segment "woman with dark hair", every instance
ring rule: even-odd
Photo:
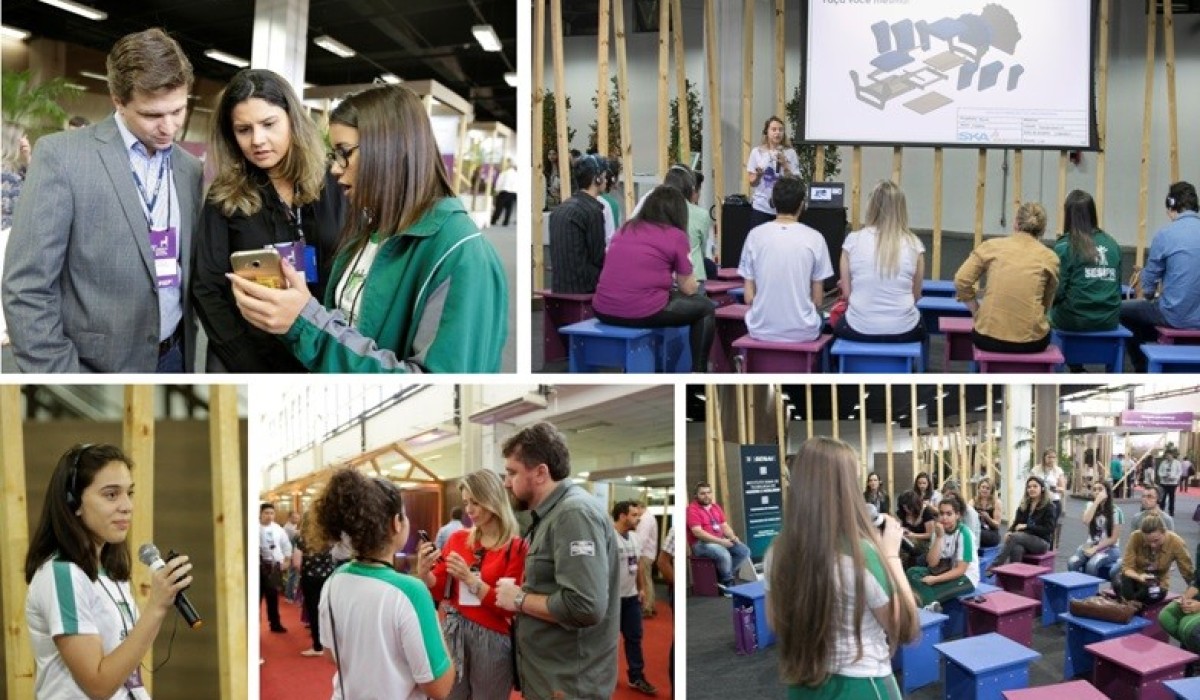
[[[940,612],[940,604],[973,589],[979,584],[980,578],[977,544],[972,532],[963,520],[964,504],[957,495],[949,495],[938,504],[938,520],[934,527],[933,540],[927,553],[924,566],[916,566],[907,570],[906,575],[920,604],[928,607],[936,612]]]
[[[784,175],[800,176],[800,169],[798,155],[787,138],[784,121],[777,116],[770,116],[763,125],[761,143],[752,149],[747,162],[746,169],[752,193],[751,229],[761,224],[773,221],[776,216],[776,209],[772,200],[772,194],[775,182]]]
[[[927,472],[920,472],[914,478],[913,491],[926,506],[936,507],[937,503],[940,501],[941,495],[932,485],[931,478]]]
[[[881,483],[879,475],[873,472],[868,475],[865,489],[863,493],[865,502],[872,505],[876,508],[877,513],[884,514],[890,512],[890,499],[887,493],[881,489]]]
[[[451,696],[455,699],[506,700],[510,697],[513,684],[513,664],[511,638],[513,613],[497,606],[495,585],[502,578],[512,578],[518,585],[522,582],[528,545],[519,535],[519,528],[502,481],[495,472],[483,469],[468,474],[460,481],[459,489],[471,527],[454,531],[441,551],[430,541],[419,546],[416,576],[426,584],[436,601],[445,601],[444,629],[458,673]]]
[[[1054,252],[1058,256],[1060,268],[1058,286],[1049,315],[1050,323],[1054,328],[1070,331],[1104,331],[1118,328],[1121,302],[1120,279],[1121,250],[1119,244],[1098,226],[1098,218],[1094,200],[1089,194],[1080,190],[1073,190],[1065,199],[1063,217],[1065,231],[1054,244]]]
[[[918,612],[900,561],[902,530],[893,518],[885,515],[881,533],[867,517],[867,510],[856,499],[858,461],[852,448],[840,441],[818,436],[804,443],[790,463],[789,503],[780,533],[767,552],[764,563],[767,617],[778,638],[781,677],[789,685],[788,698],[901,698],[889,660],[898,647],[918,637]]]
[[[503,269],[496,251],[471,219],[449,182],[425,107],[418,96],[403,85],[377,86],[348,96],[329,114],[332,169],[351,205],[325,293],[325,306],[311,296],[302,275],[284,261],[288,289],[271,289],[229,274],[240,312],[252,325],[279,336],[306,368],[323,372],[420,372],[443,373],[498,372],[507,332],[507,292]]]
[[[1044,483],[1040,478],[1031,476],[1026,480],[1026,495],[1013,518],[1011,527],[1005,537],[1000,551],[985,573],[985,578],[991,578],[995,568],[1011,561],[1020,563],[1026,552],[1041,554],[1051,550],[1051,541],[1054,535],[1056,512]]]
[[[401,489],[386,478],[368,477],[351,467],[335,471],[312,506],[314,545],[325,546],[347,535],[357,556],[330,576],[322,592],[319,609],[322,646],[332,650],[337,667],[332,700],[372,697],[420,697],[421,693],[440,700],[449,696],[456,671],[439,627],[436,607],[424,583],[393,569],[393,554],[406,546],[410,524],[404,512]]]
[[[914,546],[914,550],[905,553],[905,567],[917,565],[918,557],[926,552],[933,539],[937,513],[925,503],[915,491],[906,491],[897,497],[897,513],[901,526],[906,532],[906,537]]]
[[[237,73],[219,96],[206,154],[216,174],[208,192],[196,244],[196,259],[192,288],[197,314],[209,338],[209,371],[250,372],[304,372],[308,370],[277,337],[250,325],[238,311],[226,274],[231,273],[230,254],[241,251],[274,248],[305,277],[309,291],[319,299],[324,294],[337,245],[337,238],[346,218],[346,198],[328,170],[321,136],[288,83],[276,73],[262,69],[246,69]]]
[[[604,323],[620,326],[646,328],[689,326],[692,372],[705,372],[715,329],[715,309],[711,301],[700,292],[690,259],[687,234],[688,210],[683,194],[672,186],[660,185],[654,189],[638,212],[620,230],[606,253],[593,301],[596,317]]]
[[[1102,567],[1115,565],[1121,557],[1119,544],[1124,517],[1123,512],[1112,500],[1111,486],[1106,482],[1102,481],[1092,484],[1093,500],[1084,511],[1082,518],[1088,530],[1088,538],[1068,561],[1068,570],[1087,574],[1093,576],[1100,576],[1099,572]]]
[[[130,585],[131,558],[127,541],[133,512],[131,462],[119,448],[111,445],[81,444],[69,449],[59,460],[52,474],[38,524],[31,538],[25,564],[25,579],[29,587],[25,611],[36,663],[35,698],[114,698],[144,700],[151,698],[142,683],[139,668],[170,612],[177,593],[192,583],[188,558],[178,555],[152,574],[146,609],[139,614]]]

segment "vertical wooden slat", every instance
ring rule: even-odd
[[[135,467],[132,477],[136,487],[133,499],[133,516],[129,539],[131,551],[137,552],[141,545],[155,541],[154,532],[155,479],[157,468],[155,461],[154,396],[155,387],[151,385],[127,385],[124,389],[123,448]],[[144,601],[150,593],[151,572],[147,566],[133,566],[131,572],[131,588]],[[153,648],[143,657],[142,679],[149,693],[153,691]]]
[[[598,84],[597,93],[597,152],[604,157],[610,157],[609,136],[609,59],[610,0],[599,0],[597,51],[597,80]]]
[[[659,14],[658,53],[658,148],[656,161],[658,181],[664,180],[668,167],[668,158],[670,134],[669,123],[669,96],[668,92],[669,66],[669,49],[670,5],[666,2],[661,0],[658,4]]]
[[[959,422],[960,444],[961,453],[960,458],[960,491],[965,497],[966,491],[965,491],[969,476],[968,472],[969,458],[969,443],[967,430],[966,411],[966,390],[965,385],[959,384]]]
[[[532,133],[533,169],[533,182],[531,202],[532,250],[533,283],[530,288],[538,292],[544,288],[544,223],[543,212],[546,194],[544,164],[546,155],[543,151],[545,36],[545,3],[540,0],[534,3],[534,25],[533,38],[534,43],[532,95],[533,105]]]
[[[680,126],[679,131],[680,146],[678,156],[670,155],[679,158],[679,162],[690,166],[691,162],[689,109],[687,89],[685,53],[683,27],[683,20],[680,0],[671,0],[673,28],[673,42],[676,68],[677,94],[677,118]]]
[[[719,85],[717,77],[718,69],[716,56],[717,40],[715,9],[715,0],[705,0],[704,12],[706,67],[709,101],[709,114],[710,134],[712,145],[710,153],[714,187],[713,198],[716,208],[716,230],[714,241],[716,250],[721,251],[723,197],[725,196],[725,188],[722,155],[723,145],[721,119]],[[721,261],[726,264],[736,264],[737,261]]]
[[[1147,39],[1143,113],[1143,126],[1141,148],[1138,224],[1136,242],[1135,265],[1140,268],[1144,263],[1148,218],[1148,196],[1149,181],[1152,116],[1153,111],[1152,107],[1155,64],[1155,49],[1158,0],[1151,0],[1148,5],[1147,30]]]
[[[716,418],[714,422],[717,427],[717,436],[718,440],[716,453],[717,461],[718,483],[713,484],[715,490],[720,487],[720,499],[728,501],[730,492],[729,487],[729,478],[725,455],[722,413],[720,409],[720,390],[714,390],[710,401],[714,404],[713,409]]]
[[[987,149],[979,149],[978,152],[974,231],[974,247],[978,247],[981,243],[983,237],[985,202],[987,154]]]
[[[27,487],[25,475],[24,439],[21,388],[18,384],[0,385],[0,456],[3,478],[3,490],[0,494],[0,558],[5,564],[0,570],[0,583],[3,587],[2,623],[4,631],[4,656],[7,675],[5,681],[6,695],[10,698],[34,698],[34,662],[30,637],[24,612],[27,587],[23,574],[23,562],[29,547]]]
[[[1173,2],[1169,0],[1164,0],[1163,4],[1164,10],[1163,25],[1164,37],[1168,125],[1168,139],[1170,171],[1170,179],[1172,183],[1180,181],[1180,167],[1178,143],[1178,118],[1176,106],[1176,91],[1175,70],[1176,58],[1174,34],[1173,9]]]
[[[851,176],[851,230],[859,230],[861,221],[860,212],[862,189],[862,147],[855,145],[852,149]]]
[[[898,185],[902,184],[903,148],[899,146],[893,148],[893,160],[891,178],[892,182]]]
[[[939,483],[942,475],[945,469],[945,460],[946,442],[944,428],[944,386],[940,383],[936,386],[937,396],[938,436],[937,442],[935,463],[936,465]]]
[[[813,399],[812,392],[813,388],[811,384],[805,384],[805,413],[807,425],[807,439],[812,439],[814,435]]]
[[[1015,219],[1016,213],[1023,201],[1023,150],[1017,148],[1014,152],[1013,163],[1013,195],[1012,204],[1013,218]]]
[[[860,456],[860,463],[864,470],[861,476],[864,483],[867,474],[870,470],[868,463],[868,458],[869,452],[868,448],[867,413],[867,394],[865,384],[859,384],[859,411],[860,433],[860,443],[861,447]]]
[[[786,110],[786,75],[785,52],[785,0],[775,0],[774,13],[775,85],[775,106],[774,113],[781,118],[785,118]]]
[[[1108,75],[1109,57],[1110,0],[1100,0],[1100,9],[1098,47],[1098,94],[1097,135],[1099,150],[1096,167],[1096,183],[1094,197],[1099,220],[1098,224],[1103,228],[1106,176]]]
[[[790,480],[789,471],[787,467],[787,427],[788,423],[783,398],[783,386],[776,383],[773,387],[775,399],[775,409],[777,433],[777,440],[780,458],[782,497],[785,507],[789,490],[787,486]]]
[[[756,408],[756,386],[751,385],[746,387],[745,397],[746,405],[746,422],[747,444],[756,444],[756,419],[758,415]]]
[[[936,147],[934,151],[933,196],[933,217],[932,240],[933,249],[931,279],[941,279],[942,226],[943,192],[944,164],[944,152],[942,147]]]
[[[706,428],[708,436],[706,443],[706,482],[713,485],[716,481],[716,452],[720,447],[717,430],[717,422],[719,418],[714,411],[715,401],[715,387],[710,384],[705,386],[705,394]]]
[[[222,632],[217,642],[222,698],[235,698],[242,694],[247,671],[246,575],[243,567],[237,564],[245,561],[245,510],[241,484],[241,463],[240,434],[236,385],[216,385],[211,387],[209,433],[212,464],[213,531],[215,560],[220,568],[214,578],[217,586],[217,617]]]
[[[615,47],[618,64],[618,88],[621,158],[623,170],[626,174],[624,191],[625,211],[627,215],[633,211],[635,200],[634,184],[632,177],[634,171],[632,157],[632,139],[630,121],[628,95],[628,71],[626,49],[626,34],[623,9],[624,2],[617,2],[612,5],[613,12]]]
[[[1065,229],[1066,222],[1058,220],[1063,216],[1063,206],[1067,193],[1067,169],[1069,157],[1067,151],[1060,151],[1058,166],[1058,199],[1048,207],[1049,211],[1050,226],[1047,232],[1052,238]]]
[[[754,34],[755,2],[744,2],[743,23],[743,64],[742,99],[741,103],[742,131],[742,147],[741,162],[747,162],[751,151],[754,145],[752,136],[759,131],[752,129],[752,116],[751,112],[753,91],[754,50],[753,38]]]
[[[919,436],[919,421],[917,408],[917,386],[915,383],[910,385],[910,404],[909,413],[912,445],[913,474],[918,473],[921,469],[921,455],[919,447],[920,443]],[[889,481],[893,478],[889,472]]]
[[[824,181],[825,165],[826,160],[825,155],[825,149],[824,145],[816,144],[813,175],[813,180],[817,182]]]
[[[555,91],[556,119],[556,138],[560,178],[560,201],[565,202],[571,195],[572,178],[567,125],[566,90],[564,70],[563,39],[562,0],[549,0],[551,8],[551,38]]]
[[[830,385],[831,395],[832,430],[832,437],[835,439],[840,439],[839,428],[838,388],[838,385]]]

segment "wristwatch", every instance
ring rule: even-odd
[[[513,602],[515,610],[519,612],[523,612],[523,604],[525,600],[526,596],[526,590],[521,590],[515,597]]]

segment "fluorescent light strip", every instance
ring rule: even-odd
[[[380,76],[381,80],[386,83],[392,85],[400,84],[402,81],[399,77],[394,74],[390,73],[385,73]]]
[[[91,20],[100,21],[107,19],[107,13],[85,5],[67,0],[40,0],[40,2],[84,17]]]
[[[240,68],[244,68],[250,65],[250,61],[219,50],[209,49],[204,52],[204,55],[213,60],[236,66]]]
[[[10,38],[22,41],[29,38],[31,34],[28,31],[4,25],[0,25],[0,35],[6,38]]]
[[[506,72],[504,75],[505,82],[511,87],[517,87],[518,79],[517,73],[513,72]]]
[[[347,58],[355,56],[356,52],[347,46],[327,35],[322,35],[314,39],[314,43],[324,49],[342,58]]]
[[[489,23],[482,25],[476,25],[472,27],[472,32],[478,42],[485,51],[492,52],[496,52],[500,51],[502,47],[499,39],[493,28]]]
[[[78,73],[84,77],[104,82],[107,82],[107,76],[105,75],[94,72],[92,71],[82,70]]]

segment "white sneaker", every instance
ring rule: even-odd
[[[942,613],[942,606],[937,600],[923,607],[926,610],[935,613]]]

